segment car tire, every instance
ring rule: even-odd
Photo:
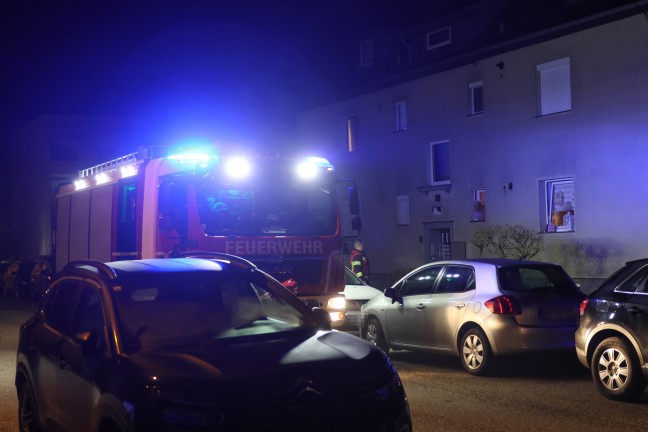
[[[40,432],[41,430],[38,417],[38,411],[35,398],[30,386],[28,383],[23,383],[20,387],[18,400],[19,404],[18,418],[19,424],[19,431],[24,432]]]
[[[465,332],[461,339],[461,344],[459,348],[459,353],[462,365],[466,371],[474,375],[486,375],[490,370],[493,357],[491,348],[487,338],[483,331],[477,328],[472,328]]]
[[[387,353],[389,350],[385,337],[384,332],[380,323],[377,318],[371,318],[368,322],[366,329],[365,336],[366,340],[375,345]]]
[[[591,370],[593,379],[599,392],[610,400],[627,401],[636,399],[644,390],[647,384],[646,379],[642,373],[637,355],[627,342],[617,337],[612,337],[602,341],[596,348],[591,363]]]

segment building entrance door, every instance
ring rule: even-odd
[[[454,222],[450,221],[436,222],[424,223],[424,242],[425,260],[428,262],[451,259],[456,259],[465,258],[465,244],[454,242]]]

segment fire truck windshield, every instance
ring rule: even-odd
[[[208,235],[246,236],[271,235],[334,235],[337,228],[335,190],[328,185],[319,183],[296,184],[292,182],[283,182],[276,178],[264,184],[252,187],[248,185],[243,186],[225,185],[214,180],[208,180],[198,188],[198,208],[203,231]]]

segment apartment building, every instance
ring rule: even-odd
[[[544,248],[536,258],[560,263],[587,289],[617,268],[622,262],[648,256],[648,183],[642,162],[648,158],[648,15],[640,11],[608,19],[591,20],[534,33],[525,38],[473,51],[473,56],[443,54],[470,27],[469,22],[480,23],[478,15],[466,19],[453,17],[406,34],[396,52],[397,61],[415,62],[423,55],[439,56],[426,73],[401,73],[398,80],[301,112],[297,124],[298,143],[329,155],[343,175],[356,179],[361,197],[364,227],[363,238],[373,271],[387,278],[428,261],[452,257],[479,257],[479,251],[470,241],[477,229],[492,224],[520,224],[542,234]],[[378,60],[377,38],[359,39],[359,68],[371,68]]]

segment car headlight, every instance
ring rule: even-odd
[[[333,297],[328,300],[327,305],[327,309],[332,310],[342,310],[346,309],[346,298],[344,297]]]

